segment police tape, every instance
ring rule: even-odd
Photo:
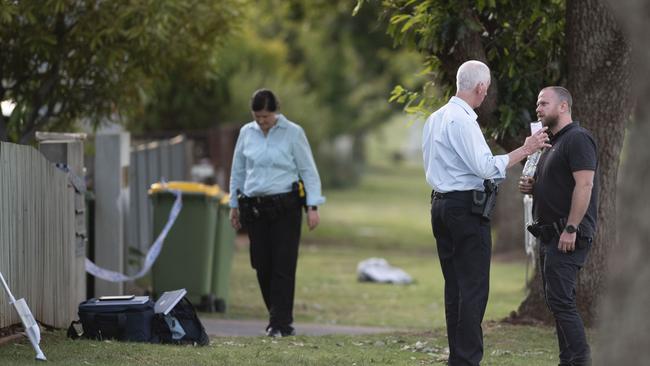
[[[121,273],[101,268],[87,258],[85,260],[85,268],[87,272],[96,277],[111,282],[120,282],[131,281],[142,277],[149,271],[156,260],[162,249],[163,243],[169,231],[175,222],[182,207],[182,193],[178,190],[168,190],[177,197],[170,211],[168,221],[147,253],[143,267],[138,273],[132,276],[127,276]]]

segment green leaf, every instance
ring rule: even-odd
[[[407,14],[399,14],[401,15],[396,15],[391,17],[390,19],[390,23],[393,24],[398,24],[407,20],[411,18],[411,15]]]
[[[419,17],[411,17],[403,26],[401,29],[402,34],[403,33],[406,33],[411,27],[419,22]]]
[[[480,12],[482,12],[485,8],[485,4],[486,6],[485,0],[477,0],[477,7],[479,11]]]

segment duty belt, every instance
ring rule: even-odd
[[[300,199],[298,190],[290,192],[264,196],[256,196],[250,197],[240,193],[237,196],[239,205],[240,219],[243,223],[249,223],[261,219],[274,219],[285,214],[289,209],[300,207]]]
[[[556,238],[559,238],[564,228],[566,221],[565,219],[561,219],[551,224],[542,224],[538,222],[534,222],[533,224],[527,226],[527,230],[534,236],[542,240],[542,242],[547,242],[552,241]]]
[[[298,191],[289,191],[291,192],[270,195],[262,196],[246,196],[242,194],[238,195],[238,199],[246,203],[253,204],[265,205],[280,201],[283,201],[287,199],[294,198],[298,197]]]
[[[443,199],[450,198],[462,198],[467,199],[471,198],[471,195],[472,191],[458,191],[442,192],[438,192],[434,190],[432,190],[431,196],[431,200]]]

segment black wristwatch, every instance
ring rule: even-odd
[[[318,210],[318,206],[312,205],[314,206],[308,206],[308,208],[314,211],[317,211]]]
[[[565,232],[572,234],[577,232],[577,230],[576,226],[569,224],[570,225],[566,225],[564,229]]]

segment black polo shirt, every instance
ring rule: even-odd
[[[550,138],[551,148],[547,148],[542,154],[536,168],[535,181],[533,192],[533,212],[534,218],[543,224],[550,224],[559,220],[568,218],[575,184],[573,172],[583,170],[593,170],[597,174],[597,146],[592,135],[577,122],[572,122]],[[579,228],[581,235],[592,237],[595,231],[597,219],[598,182],[597,175],[594,173],[594,183],[588,208]]]

